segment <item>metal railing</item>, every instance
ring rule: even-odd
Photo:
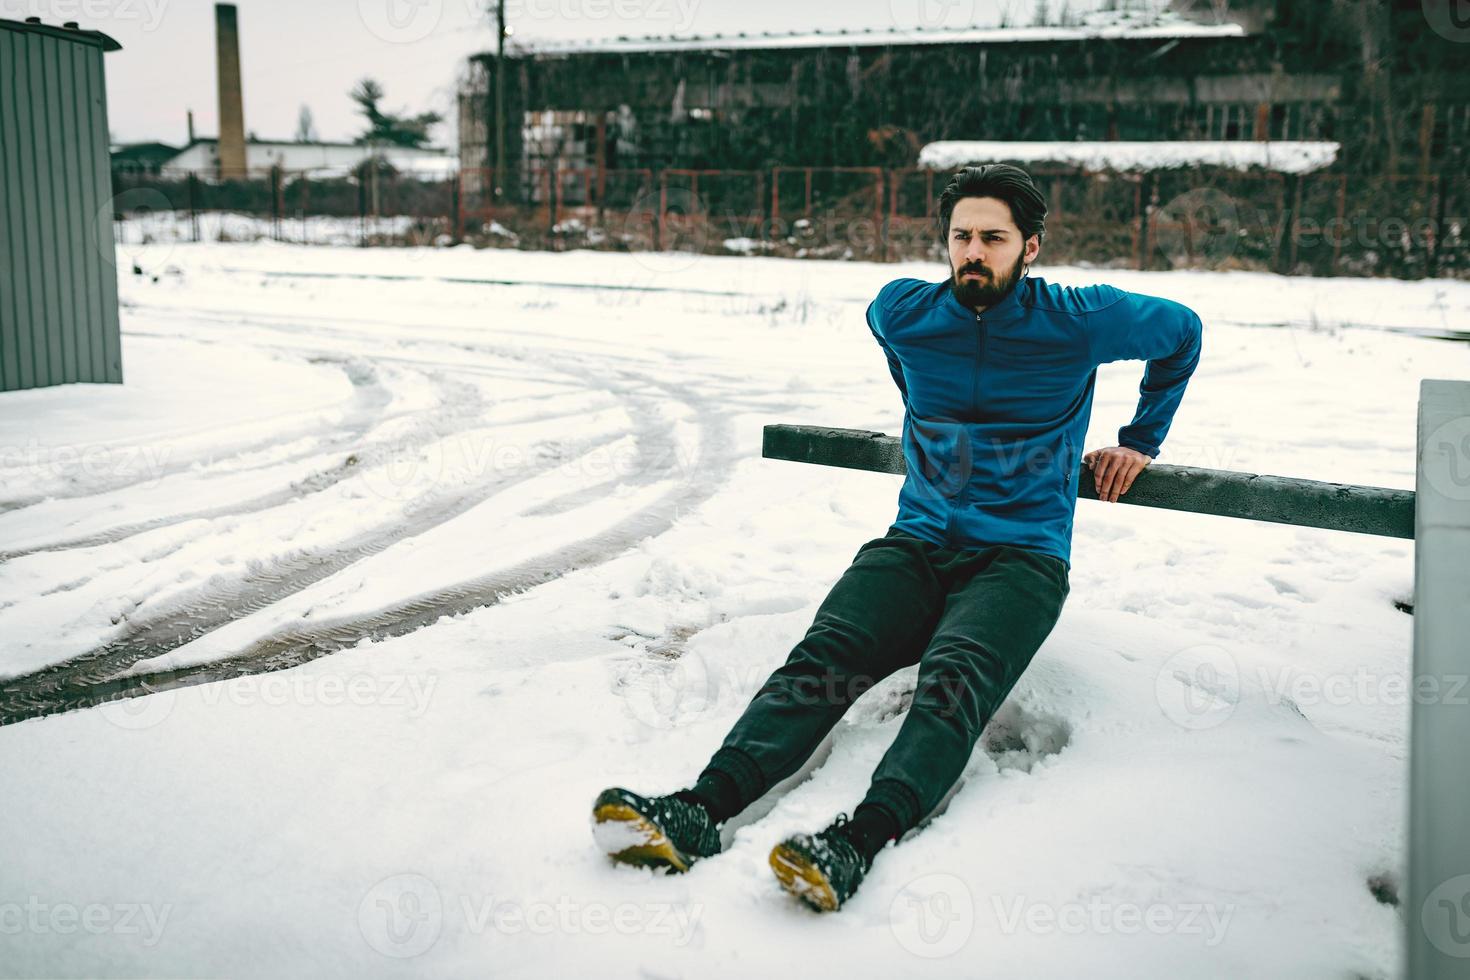
[[[490,169],[465,169],[436,180],[370,170],[345,175],[275,169],[247,180],[219,181],[194,173],[114,173],[114,212],[123,216],[143,208],[187,215],[186,236],[201,241],[200,214],[233,213],[253,217],[259,236],[308,241],[313,217],[358,222],[360,244],[428,244],[443,240],[537,248],[674,249],[719,252],[733,239],[767,254],[890,260],[941,257],[934,202],[945,173],[916,168],[778,166],[763,170],[560,167],[549,161],[502,175]],[[1105,263],[1142,269],[1243,268],[1322,274],[1452,275],[1470,273],[1470,184],[1439,176],[1206,172],[1188,168],[1117,174],[1038,165],[1029,169],[1049,202],[1044,261]]]

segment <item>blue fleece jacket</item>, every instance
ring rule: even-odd
[[[1112,286],[1062,287],[1026,275],[1002,301],[978,315],[956,299],[948,283],[901,278],[886,285],[867,309],[868,325],[884,351],[905,407],[902,443],[907,469],[894,526],[939,545],[968,551],[1000,543],[1035,550],[1061,558],[1068,566],[1083,442],[1089,422],[1098,364],[1127,359],[1147,360],[1134,419],[1118,431],[1118,444],[1156,457],[1201,353],[1202,321],[1190,308],[1171,300],[1126,292]]]

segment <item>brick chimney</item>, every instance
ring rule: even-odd
[[[219,176],[223,178],[243,178],[247,171],[237,17],[237,7],[233,4],[217,3],[215,7],[216,19],[219,136],[217,145]]]

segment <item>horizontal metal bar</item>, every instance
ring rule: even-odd
[[[1117,502],[1189,512],[1408,539],[1414,539],[1415,492],[1411,491],[1230,471],[1152,463],[1139,474],[1130,488]],[[883,433],[864,430],[780,424],[769,424],[763,430],[763,457],[896,474],[907,473],[900,440]],[[1081,478],[1088,469],[1079,463],[1077,474],[1078,499],[1098,499],[1092,479]]]

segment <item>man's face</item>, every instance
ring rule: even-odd
[[[1008,203],[993,197],[967,197],[957,201],[951,216],[947,245],[955,296],[963,304],[977,310],[992,306],[1006,295],[1039,252],[1039,241],[1036,235],[1024,240],[1014,221]]]

